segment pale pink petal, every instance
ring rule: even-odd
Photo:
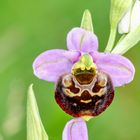
[[[71,50],[85,52],[97,51],[98,47],[98,40],[97,36],[93,33],[84,29],[80,28],[74,28],[68,33],[67,40],[67,46],[69,50]]]
[[[79,118],[75,118],[77,119],[74,119],[68,122],[65,127],[63,133],[63,140],[88,140],[88,135],[86,123],[83,119]]]
[[[135,72],[135,69],[131,61],[125,57],[122,56],[117,54],[109,53],[104,53],[92,52],[91,54],[93,58],[93,60],[96,64],[98,69],[103,71],[107,73],[111,78],[115,87],[121,86],[131,82],[133,80]]]
[[[54,82],[56,82],[60,76],[71,71],[71,66],[72,68],[73,62],[74,62],[79,59],[79,52],[72,52],[64,50],[54,49],[56,50],[50,50],[43,53],[38,56],[35,60],[33,64],[33,67],[34,73],[38,78],[49,81]]]

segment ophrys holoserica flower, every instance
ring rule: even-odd
[[[39,55],[36,59],[33,64],[34,73],[38,78],[56,83],[55,98],[60,107],[67,113],[75,117],[90,117],[99,115],[101,113],[109,106],[113,99],[114,95],[114,88],[128,83],[132,81],[134,76],[135,70],[133,65],[130,60],[125,57],[118,54],[114,54],[109,52],[98,52],[98,39],[96,35],[92,32],[83,28],[76,27],[69,32],[67,36],[67,46],[68,50],[63,50],[57,49],[53,50],[49,50]]]

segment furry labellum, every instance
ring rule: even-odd
[[[60,77],[56,86],[55,97],[56,101],[58,104],[65,112],[74,117],[91,117],[96,116],[103,112],[111,103],[113,99],[114,95],[114,88],[112,82],[110,78],[106,73],[100,71],[95,74],[93,74],[89,72],[82,72],[77,75],[79,76],[76,76],[72,74],[66,74]]]

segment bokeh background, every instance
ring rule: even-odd
[[[46,50],[58,48],[66,49],[66,36],[69,30],[72,28],[80,25],[82,14],[85,9],[89,9],[93,16],[94,29],[99,39],[100,45],[100,51],[104,50],[109,34],[109,8],[110,0],[67,0],[14,0],[0,0],[0,140],[26,140],[26,100],[28,87],[32,82],[34,85],[34,89],[43,123],[49,136],[50,140],[61,140],[62,131],[67,121],[71,119],[71,117],[63,112],[56,103],[54,99],[54,85],[51,83],[37,79],[33,74],[32,67],[32,63],[38,54]],[[93,119],[88,122],[89,136],[89,140],[140,140],[140,64],[140,44],[139,44],[125,54],[134,63],[136,70],[135,80],[130,84],[116,89],[115,99],[110,107],[101,115]]]

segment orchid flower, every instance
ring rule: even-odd
[[[129,83],[134,79],[135,69],[131,61],[127,58],[121,55],[108,52],[98,52],[98,38],[93,31],[90,12],[86,10],[84,14],[82,22],[80,27],[76,27],[70,30],[67,36],[67,50],[58,49],[48,50],[39,55],[34,61],[33,66],[34,74],[40,79],[55,83],[56,87],[55,93],[55,97],[56,101],[63,111],[77,119],[75,119],[67,123],[64,129],[63,134],[63,140],[88,140],[87,129],[84,120],[87,120],[102,113],[111,103],[113,99],[114,95],[114,88],[117,87],[122,86]]]

